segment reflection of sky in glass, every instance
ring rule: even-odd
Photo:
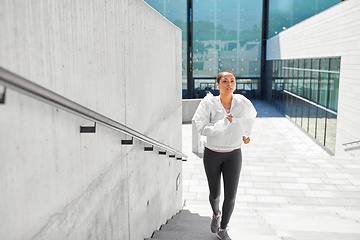
[[[269,3],[269,8],[272,9],[272,8],[279,9],[284,9],[288,8],[289,4],[293,1],[291,0],[270,0]]]
[[[241,29],[252,30],[255,24],[261,27],[262,13],[262,1],[260,0],[244,1],[246,0],[219,0],[215,1],[207,0],[193,0],[194,18],[194,22],[199,21],[208,21],[213,22],[218,25],[223,25],[225,29],[230,30],[237,30]]]
[[[269,0],[269,27],[268,36],[269,38],[290,27],[336,4],[341,2],[341,0]]]
[[[165,17],[172,22],[176,22],[174,21],[179,20],[185,22],[186,22],[187,16],[187,4],[186,0],[170,0],[172,1],[164,0],[143,0],[146,2],[152,7]]]

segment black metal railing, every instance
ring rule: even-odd
[[[92,121],[96,124],[102,125],[123,133],[150,145],[143,148],[146,151],[151,151],[155,147],[159,148],[159,154],[164,155],[164,152],[169,153],[169,157],[175,158],[178,160],[186,160],[187,156],[181,152],[166,145],[139,132],[107,117],[68,99],[58,94],[36,84],[9,71],[1,67],[0,68],[0,84],[5,86],[3,95],[4,97],[6,88],[12,89],[49,104],[56,107],[72,113]],[[122,144],[131,144],[132,140],[123,140]],[[89,132],[89,130],[85,128],[82,132]]]

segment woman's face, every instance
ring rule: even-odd
[[[219,82],[217,85],[220,91],[220,94],[231,94],[235,91],[236,85],[236,80],[233,74],[229,73],[224,73]]]

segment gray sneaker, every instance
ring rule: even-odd
[[[211,224],[211,231],[212,233],[216,233],[220,226],[221,211],[220,213],[220,210],[217,218],[214,214],[213,216]]]
[[[231,239],[228,234],[227,231],[227,229],[223,230],[221,230],[221,232],[219,227],[216,233],[217,237],[222,240],[231,240]]]

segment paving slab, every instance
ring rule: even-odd
[[[230,229],[229,233],[233,240],[240,239],[272,240],[279,239],[285,240],[334,239],[360,239],[360,159],[331,156],[310,137],[292,122],[267,103],[263,101],[253,101],[258,113],[253,128],[250,144],[243,146],[243,165],[235,208],[232,218],[229,224]],[[184,208],[201,216],[211,217],[211,209],[208,201],[207,182],[201,156],[192,152],[192,124],[183,124],[183,152],[189,156],[188,161],[183,163],[183,188]]]

